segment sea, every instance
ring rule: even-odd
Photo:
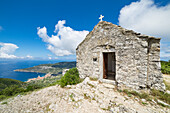
[[[12,60],[8,61],[0,61],[0,78],[9,78],[18,80],[22,81],[26,81],[31,78],[35,78],[39,76],[41,76],[41,77],[45,75],[44,73],[28,72],[16,72],[13,70],[20,69],[36,66],[42,64],[52,64],[60,62],[64,62],[62,61],[50,61],[52,60],[46,61],[34,61],[36,60],[30,61],[31,60],[27,61],[29,60],[25,61],[17,61]]]

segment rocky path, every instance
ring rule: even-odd
[[[5,105],[0,104],[0,113],[118,113],[166,113],[170,113],[170,109],[162,107],[153,102],[144,102],[148,104],[143,105],[140,99],[137,98],[132,96],[130,97],[123,93],[119,93],[115,88],[113,85],[102,83],[97,82],[99,81],[91,81],[87,77],[83,82],[77,85],[69,86],[65,88],[61,88],[57,85],[42,89],[38,91],[35,91],[29,94],[25,95],[19,96],[5,100],[9,104],[3,104]]]

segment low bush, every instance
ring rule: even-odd
[[[79,76],[79,74],[77,68],[73,68],[71,69],[65,73],[65,75],[61,77],[61,78],[58,82],[58,84],[62,87],[69,85],[72,85],[77,84],[81,82],[81,80]]]
[[[27,86],[27,89],[24,91],[26,92],[30,91],[34,91],[35,89],[39,89],[43,87],[42,85],[34,84]]]
[[[168,61],[161,61],[161,70],[163,74],[170,74],[170,60]]]
[[[14,86],[12,85],[22,86],[23,84],[23,82],[18,80],[11,79],[7,78],[0,78],[0,92],[3,90],[7,87]]]
[[[0,95],[0,101],[6,98],[6,96],[4,95]]]
[[[2,95],[8,96],[12,96],[18,93],[23,92],[24,92],[24,89],[23,88],[18,86],[19,85],[14,85],[6,88],[2,91]]]
[[[0,104],[9,104],[7,102],[3,102]]]

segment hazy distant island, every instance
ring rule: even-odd
[[[62,73],[62,71],[63,69],[67,69],[71,68],[76,67],[76,62],[74,61],[72,62],[61,62],[53,64],[42,64],[32,67],[21,69],[17,69],[13,71],[24,72],[30,72],[45,73],[49,73],[55,75],[63,74]]]

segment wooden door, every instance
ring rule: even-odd
[[[107,78],[108,64],[108,54],[107,53],[103,53],[103,77],[104,79]]]

